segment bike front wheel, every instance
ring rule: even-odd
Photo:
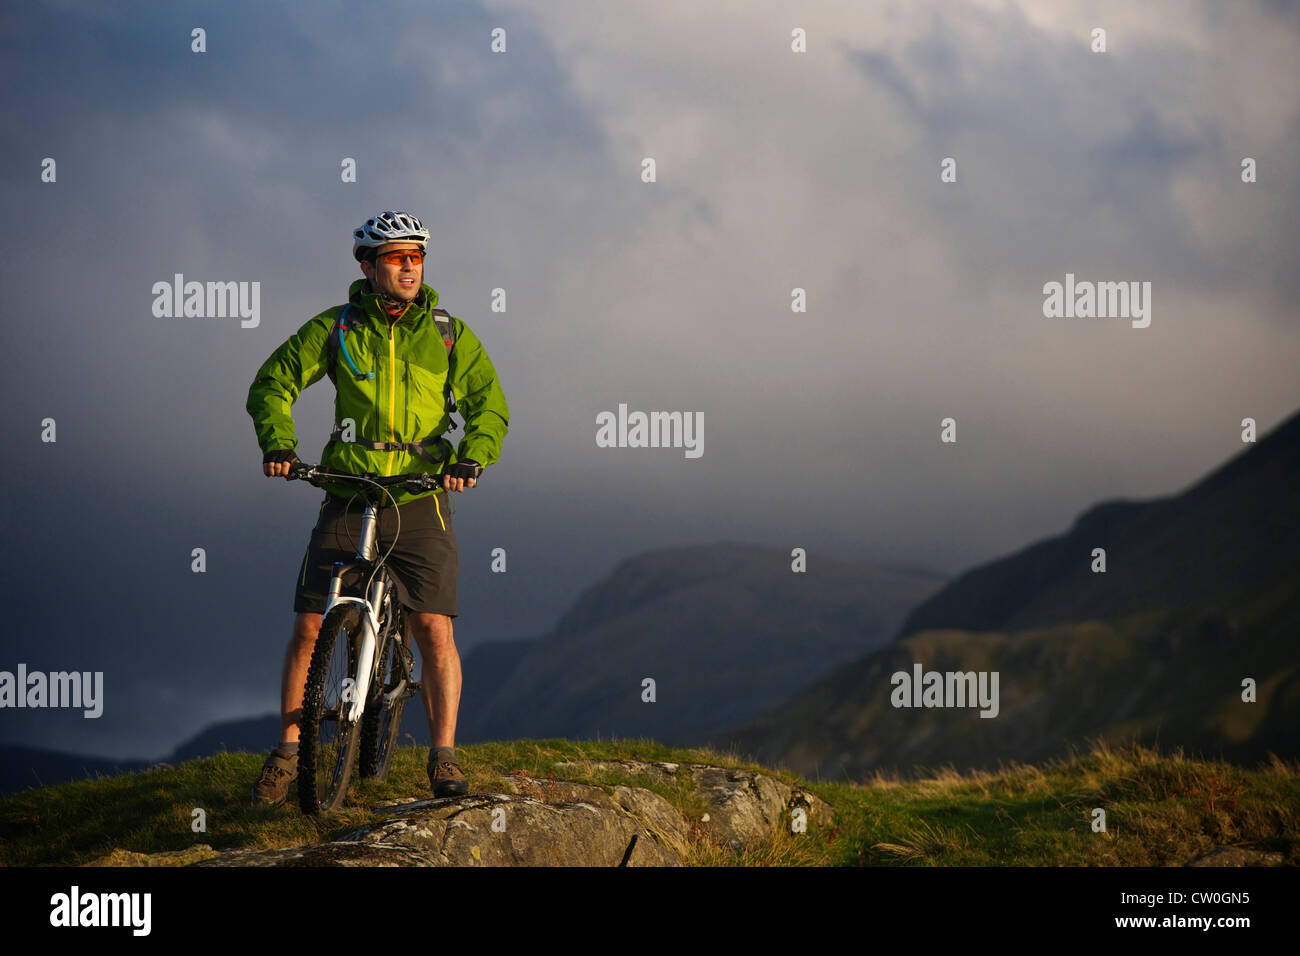
[[[346,795],[361,735],[361,720],[350,721],[345,717],[357,685],[357,662],[361,638],[362,614],[358,604],[349,603],[336,606],[324,617],[313,652],[304,695],[299,754],[298,795],[303,812],[310,815],[333,811],[342,805]]]

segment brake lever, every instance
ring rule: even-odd
[[[300,462],[297,467],[291,467],[285,477],[287,481],[298,480],[304,480],[314,484],[316,475],[318,470],[317,466],[310,466]]]

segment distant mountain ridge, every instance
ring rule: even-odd
[[[584,592],[548,635],[526,647],[496,691],[481,701],[467,698],[462,707],[461,731],[466,741],[536,737],[648,736],[667,743],[694,741],[711,730],[757,713],[843,662],[890,640],[908,610],[940,587],[943,579],[926,573],[858,567],[812,552],[805,572],[793,572],[789,551],[724,541],[718,544],[652,551],[621,562],[606,578]],[[655,681],[655,702],[642,700],[643,680]]]
[[[866,779],[877,771],[910,773],[918,767],[994,770],[1013,761],[1032,762],[1064,757],[1070,745],[1084,751],[1091,739],[1185,749],[1188,754],[1241,763],[1264,761],[1270,753],[1292,759],[1300,755],[1300,685],[1294,643],[1300,623],[1300,564],[1251,597],[1217,607],[1148,612],[1105,621],[1074,622],[1010,632],[921,631],[846,665],[740,728],[712,735],[709,745],[771,761],[814,779]],[[892,674],[912,671],[916,663],[939,672],[999,671],[999,715],[993,719],[982,719],[975,708],[896,708],[891,704]],[[1246,676],[1258,682],[1258,701],[1243,703],[1241,681]]]
[[[842,666],[760,716],[710,737],[709,741],[809,775],[863,777],[875,771],[908,770],[918,765],[992,769],[1002,762],[1043,760],[1096,737],[1178,747],[1239,762],[1300,753],[1300,655],[1295,644],[1300,618],[1300,424],[1298,413],[1236,457],[1178,495],[1149,502],[1108,502],[1086,510],[1068,533],[963,573],[909,615],[898,641]],[[1001,713],[993,720],[956,708],[913,709],[892,706],[892,675],[920,664],[927,670],[1000,672]],[[1090,569],[1092,548],[1106,548],[1107,572],[1094,574]],[[1242,701],[1242,682],[1249,677],[1258,686],[1256,703]]]
[[[1298,412],[1237,456],[1179,494],[1143,502],[1110,500],[1087,509],[1067,533],[965,572],[907,616],[899,636],[937,628],[989,631],[1042,627],[1069,621],[1115,617],[1244,591],[1291,566],[1300,554],[1300,416]],[[1107,573],[1095,575],[1090,568],[1093,548],[1106,550]]]

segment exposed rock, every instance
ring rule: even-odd
[[[502,776],[503,788],[512,793],[518,793],[545,803],[583,802],[608,810],[623,811],[630,814],[657,837],[661,843],[680,856],[686,854],[687,828],[681,813],[660,795],[642,788],[614,786],[611,795],[598,786],[539,778],[514,773]]]
[[[1246,848],[1234,847],[1220,847],[1188,862],[1186,866],[1207,867],[1277,866],[1282,864],[1283,857],[1281,853],[1260,851]]]
[[[507,865],[540,866],[680,866],[679,856],[599,788],[595,789],[600,796],[581,794],[589,799],[551,803],[516,794],[472,794],[460,797],[413,801],[374,809],[393,818],[360,827],[329,843],[287,849],[232,851],[196,866],[327,866],[331,865],[402,866],[476,866]]]
[[[613,799],[621,808],[634,816],[666,846],[679,855],[685,855],[687,850],[687,829],[682,814],[670,803],[658,794],[642,788],[615,786],[613,790]]]
[[[792,809],[797,808],[803,808],[807,814],[809,824],[819,827],[829,827],[833,820],[833,806],[804,787],[793,786],[786,804]]]
[[[682,773],[688,774],[697,794],[709,807],[701,822],[708,824],[708,833],[712,839],[733,849],[739,849],[750,842],[789,827],[791,812],[800,807],[806,812],[808,826],[829,826],[833,816],[833,808],[820,798],[801,787],[792,787],[770,776],[754,771],[724,768],[702,764],[651,763],[633,760],[620,761],[575,761],[560,765],[594,771],[609,770],[669,781],[680,779]]]
[[[187,866],[219,855],[218,851],[206,844],[199,844],[182,850],[160,852],[151,854],[119,849],[84,865],[90,867],[144,867]]]
[[[750,841],[775,832],[782,825],[790,789],[769,777],[754,772],[714,767],[691,767],[689,769],[696,786],[698,795],[709,807],[708,834],[714,840],[733,849],[740,849]]]

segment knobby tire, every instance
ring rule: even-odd
[[[348,723],[342,719],[330,720],[327,712],[336,707],[342,713],[342,678],[357,679],[356,668],[362,612],[358,605],[349,603],[334,607],[323,620],[313,652],[305,689],[301,723],[298,788],[299,802],[304,813],[312,816],[338,809],[346,797],[361,735],[362,721]],[[341,657],[335,658],[341,646]]]

